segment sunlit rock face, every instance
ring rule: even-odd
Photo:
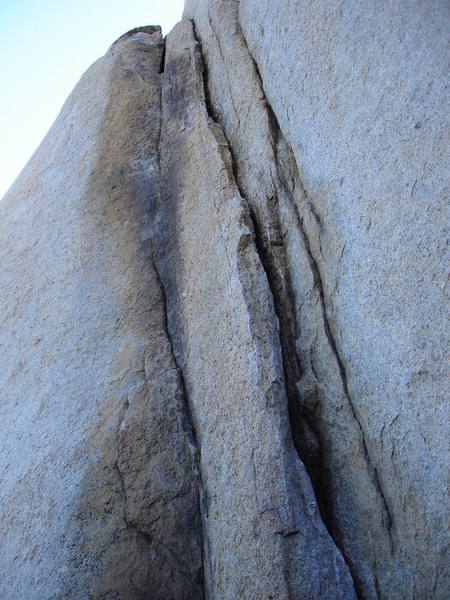
[[[0,597],[5,600],[42,599],[201,599],[446,598],[448,587],[448,363],[447,254],[448,122],[447,80],[449,11],[445,3],[388,4],[233,0],[187,0],[182,20],[164,40],[159,27],[139,27],[125,34],[84,74],[41,145],[0,205],[0,532]]]

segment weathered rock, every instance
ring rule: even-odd
[[[1,598],[265,599],[372,598],[446,598],[448,586],[448,411],[446,233],[446,83],[448,6],[443,3],[358,3],[231,0],[187,0],[183,19],[164,44],[158,27],[142,27],[127,33],[83,77],[39,149],[0,206],[0,348]]]
[[[207,68],[207,81],[211,106],[223,128],[235,157],[237,180],[252,210],[260,248],[280,322],[280,331],[294,440],[313,480],[324,519],[352,569],[358,587],[365,595],[376,596],[378,586],[387,587],[392,573],[392,550],[390,536],[390,518],[374,467],[370,462],[361,428],[355,415],[328,322],[320,278],[305,229],[305,218],[313,217],[291,152],[283,138],[275,116],[267,102],[258,70],[249,51],[238,20],[239,2],[191,2],[185,7],[185,15],[194,18],[197,34],[201,40]],[[298,209],[304,207],[306,215]]]
[[[234,181],[231,156],[221,129],[208,115],[205,102],[201,52],[190,21],[184,19],[166,39],[165,67],[162,85],[161,201],[155,230],[158,266],[168,299],[168,320],[177,361],[183,372],[201,454],[200,464],[203,486],[202,518],[206,560],[205,570],[207,597],[228,598],[353,597],[353,583],[344,562],[321,522],[309,480],[295,452],[290,434],[276,317],[268,283],[257,252],[248,208]]]
[[[325,309],[354,410],[391,517],[390,527],[393,545],[393,568],[379,578],[383,597],[445,597],[448,584],[445,579],[447,535],[443,533],[449,518],[446,485],[448,473],[448,421],[445,416],[448,369],[444,329],[448,318],[445,214],[447,210],[448,178],[442,167],[449,155],[445,126],[448,122],[445,66],[448,62],[448,4],[420,2],[373,5],[366,3],[279,3],[242,1],[239,6],[240,22],[263,79],[266,96],[276,114],[281,129],[294,154],[306,194],[320,222],[307,215],[307,207],[300,208],[323,287]],[[299,36],[298,23],[307,23]]]
[[[281,279],[278,240],[283,239],[295,311],[295,323],[290,322],[303,372],[298,385],[301,414],[319,438],[308,440],[309,450],[298,445],[313,478],[327,524],[350,565],[361,594],[367,597],[444,597],[446,588],[448,503],[445,498],[448,467],[448,427],[444,412],[448,374],[445,358],[446,346],[442,325],[447,320],[445,255],[447,243],[444,219],[448,181],[442,169],[448,113],[445,97],[445,74],[448,7],[436,2],[431,11],[425,3],[385,5],[379,10],[364,3],[316,3],[188,0],[184,14],[194,20],[207,63],[209,96],[214,114],[222,125],[236,160],[238,181],[254,213],[268,256],[266,269],[277,297],[277,277],[273,275],[274,263]],[[304,437],[293,408],[293,438]],[[285,340],[286,355],[293,362],[292,341]],[[273,214],[279,219],[280,233],[273,236]],[[286,288],[278,301],[286,316]],[[320,443],[320,462],[313,454]]]
[[[184,410],[183,391],[165,327],[165,309],[158,279],[153,268],[148,214],[159,191],[160,66],[164,46],[159,28],[146,28],[120,39],[83,77],[39,149],[0,206],[1,270],[0,398],[1,532],[0,596],[6,600],[53,598],[193,598],[202,596],[196,453]]]

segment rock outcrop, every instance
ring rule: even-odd
[[[386,4],[249,0],[187,0],[183,19],[163,41],[159,27],[140,27],[124,35],[85,73],[33,158],[0,204],[0,324],[0,464],[1,532],[0,597],[6,599],[199,599],[446,598],[448,593],[448,331],[446,240],[448,128],[446,73],[449,12],[446,3]]]
[[[161,285],[152,262],[150,211],[159,194],[160,82],[163,41],[159,28],[145,28],[119,40],[81,79],[43,143],[9,193],[0,203],[2,247],[1,290],[1,349],[0,384],[2,404],[0,470],[2,476],[0,521],[1,537],[0,596],[5,599],[59,598],[201,598],[202,564],[197,473],[198,457],[187,412],[182,377],[176,365],[166,326],[166,309]]]

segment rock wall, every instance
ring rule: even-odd
[[[346,566],[321,521],[307,475],[295,452],[290,433],[280,347],[272,296],[258,252],[248,206],[240,194],[233,175],[232,159],[220,126],[208,115],[205,98],[201,49],[190,21],[184,19],[166,38],[165,68],[162,81],[161,196],[155,228],[158,267],[167,294],[169,323],[178,363],[183,372],[201,454],[203,535],[205,540],[205,588],[207,597],[288,598],[301,592],[305,596],[353,597],[353,585]]]
[[[425,597],[435,585],[443,590],[447,512],[446,488],[448,457],[445,381],[449,380],[441,324],[447,320],[445,259],[447,236],[444,226],[449,182],[442,171],[442,156],[446,154],[445,108],[446,16],[448,7],[418,3],[376,7],[361,3],[298,2],[188,1],[184,15],[193,19],[204,52],[211,109],[222,126],[236,161],[237,180],[251,208],[280,322],[280,335],[284,350],[294,441],[314,483],[323,518],[351,568],[358,591],[371,597]]]
[[[448,585],[448,450],[446,256],[448,121],[445,66],[448,62],[448,5],[440,2],[360,3],[229,0],[187,0],[182,22],[163,41],[159,27],[142,27],[125,34],[84,74],[49,133],[0,206],[1,269],[0,390],[1,555],[0,596],[5,599],[42,598],[107,599],[446,598]]]
[[[186,410],[182,381],[171,350],[161,286],[152,263],[150,211],[159,189],[160,70],[164,44],[159,28],[147,28],[119,40],[81,79],[43,143],[0,205],[1,265],[0,393],[2,417],[0,421],[1,528],[0,595],[3,599],[122,598],[201,598],[202,559],[199,526],[197,467],[198,459]]]

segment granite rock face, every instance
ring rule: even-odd
[[[188,0],[184,15],[193,19],[204,50],[211,108],[224,130],[236,163],[237,180],[252,210],[280,319],[280,335],[290,372],[301,377],[287,389],[300,414],[291,408],[294,440],[314,483],[324,520],[350,566],[358,592],[367,597],[426,597],[431,593],[441,597],[446,591],[448,499],[448,406],[446,388],[449,373],[445,355],[448,350],[447,265],[445,260],[447,246],[448,180],[441,164],[448,156],[448,117],[445,68],[448,58],[448,6],[414,3],[414,9],[401,3],[376,9],[363,3],[315,3]],[[305,435],[305,422],[313,433]]]
[[[143,30],[120,39],[81,79],[40,148],[0,205],[2,238],[0,368],[1,507],[0,514],[1,541],[0,596],[5,599],[44,598],[191,598],[201,595],[202,562],[198,502],[197,454],[186,410],[181,376],[175,364],[166,327],[165,307],[159,281],[153,265],[149,215],[159,190],[160,75],[163,41],[159,28]]]
[[[201,453],[203,534],[205,539],[205,590],[207,598],[286,598],[300,594],[307,597],[353,598],[353,584],[346,565],[322,523],[307,474],[296,453],[291,439],[279,340],[272,296],[257,249],[249,209],[234,180],[232,158],[220,127],[208,114],[205,99],[202,57],[191,21],[183,20],[166,38],[165,68],[162,80],[161,195],[155,223],[157,262],[169,306],[168,319],[176,356],[183,373]]]
[[[447,82],[449,9],[446,3],[296,2],[292,0],[187,0],[183,19],[163,41],[159,27],[140,27],[124,35],[86,72],[35,155],[0,204],[0,401],[0,512],[1,542],[0,597],[7,599],[199,599],[446,598],[448,594],[448,338],[447,277],[448,119]]]

